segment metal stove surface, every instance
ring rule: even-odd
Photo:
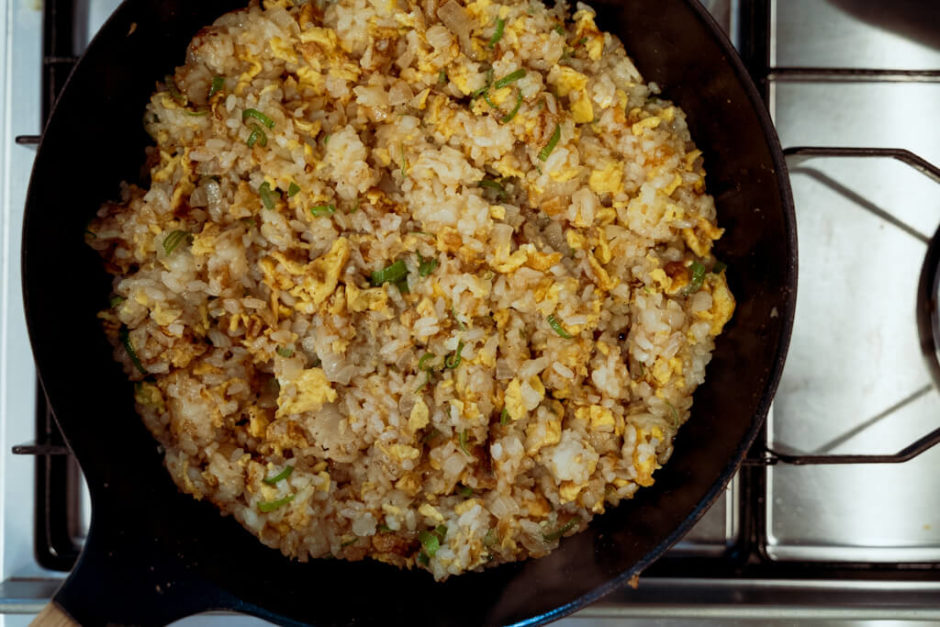
[[[935,427],[940,401],[920,353],[914,313],[915,291],[927,240],[940,222],[938,186],[911,169],[887,159],[813,159],[789,163],[798,218],[801,264],[797,318],[788,362],[767,431],[767,447],[792,453],[891,453]],[[0,154],[2,227],[0,238],[0,511],[0,627],[27,624],[63,574],[43,570],[32,557],[32,458],[11,456],[10,446],[34,439],[35,382],[22,314],[19,283],[19,230],[33,149],[13,144],[14,136],[37,133],[40,124],[41,0],[0,0],[0,73]],[[766,470],[766,494],[761,497],[765,559],[771,563],[876,562],[940,562],[940,480],[934,470],[940,462],[940,448],[901,465],[773,467]],[[625,590],[561,622],[574,625],[683,624],[698,618],[715,625],[787,624],[795,619],[814,619],[834,625],[858,624],[855,620],[940,619],[940,584],[884,578],[881,582],[713,576],[672,571],[669,576],[644,577],[637,591]],[[892,146],[911,150],[940,164],[940,128],[935,124],[940,88],[936,78],[904,83],[888,80],[823,82],[799,73],[782,71],[771,77],[769,102],[783,145]],[[907,1],[886,5],[858,0],[778,0],[771,3],[771,67],[852,67],[927,70],[940,69],[940,16],[934,2]],[[702,557],[730,555],[743,535],[738,482],[670,555]],[[93,0],[79,4],[78,40],[86,41],[117,5],[117,0]],[[736,35],[738,16],[749,0],[715,0],[705,3],[728,32]],[[255,625],[258,619],[228,615],[189,618],[183,624]]]

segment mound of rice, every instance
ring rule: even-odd
[[[292,557],[374,558],[401,567],[423,567],[437,579],[499,563],[544,555],[611,505],[633,495],[669,457],[718,335],[735,307],[722,268],[710,252],[721,233],[683,113],[644,82],[616,37],[599,31],[589,6],[547,8],[537,1],[344,0],[295,4],[281,0],[225,15],[193,39],[184,65],[157,87],[144,118],[156,145],[148,151],[151,187],[124,186],[121,201],[102,207],[87,236],[115,278],[111,308],[101,313],[106,333],[134,386],[138,410],[166,451],[166,465],[181,490],[214,503],[269,545]]]

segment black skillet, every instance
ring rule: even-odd
[[[720,224],[728,229],[716,252],[727,264],[738,307],[733,320],[719,340],[705,383],[696,393],[692,418],[680,432],[671,461],[656,476],[656,486],[595,520],[587,531],[562,541],[560,548],[545,558],[468,574],[435,584],[426,572],[402,572],[380,563],[317,560],[301,565],[264,546],[229,517],[221,517],[212,505],[179,493],[163,467],[161,452],[134,412],[131,386],[113,360],[95,314],[107,304],[110,282],[97,255],[83,243],[85,226],[101,202],[118,197],[120,180],[137,180],[148,140],[140,120],[155,82],[183,62],[186,45],[199,28],[244,3],[233,0],[127,0],[104,26],[74,71],[45,131],[33,171],[24,226],[23,277],[29,331],[41,381],[63,432],[86,476],[94,507],[90,533],[78,563],[53,600],[56,606],[81,624],[160,624],[209,609],[234,609],[283,623],[345,624],[396,621],[441,624],[541,622],[558,618],[600,598],[643,570],[691,527],[720,493],[760,429],[781,372],[794,313],[796,276],[795,221],[783,157],[769,118],[737,55],[706,12],[693,0],[631,0],[597,5],[600,27],[620,35],[643,74],[686,111],[693,136],[704,153],[709,191],[716,197]]]

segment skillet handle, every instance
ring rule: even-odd
[[[71,627],[79,625],[53,601],[50,601],[41,611],[30,624],[30,627]]]

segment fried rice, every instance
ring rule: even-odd
[[[294,558],[377,559],[397,566],[425,568],[437,579],[500,563],[545,555],[593,518],[653,482],[691,405],[717,337],[735,309],[722,266],[710,252],[721,232],[683,112],[643,81],[617,37],[598,30],[592,9],[517,0],[347,0],[295,3],[280,0],[224,15],[192,40],[184,64],[157,86],[143,120],[156,145],[148,149],[149,186],[123,185],[120,201],[102,206],[86,237],[114,277],[111,306],[99,315],[116,356],[135,385],[135,403],[146,425],[165,449],[166,466],[181,490],[215,504],[270,546]]]

